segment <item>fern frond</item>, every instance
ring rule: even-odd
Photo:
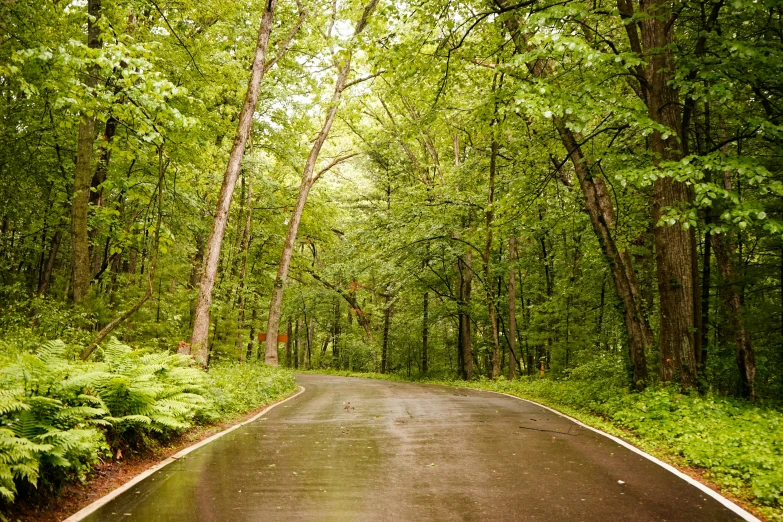
[[[48,341],[40,346],[37,352],[39,359],[46,364],[62,361],[67,348],[64,342],[60,340],[55,340],[51,341]]]

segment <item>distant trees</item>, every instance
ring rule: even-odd
[[[210,357],[260,357],[253,341],[262,332],[265,362],[438,376],[565,375],[573,371],[620,372],[636,390],[657,382],[748,397],[783,397],[783,206],[780,14],[774,7],[746,0],[729,4],[687,1],[676,6],[657,1],[425,3],[415,8],[392,2],[268,2],[262,6],[228,3],[129,4],[91,0],[84,6],[5,4],[0,7],[0,280],[0,328],[32,322],[52,335],[72,335],[91,357],[109,331],[125,338],[156,338],[207,365]],[[281,321],[289,334],[284,355],[276,350]],[[239,177],[245,180],[238,205],[231,204]]]

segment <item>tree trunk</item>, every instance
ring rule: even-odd
[[[390,297],[387,295],[385,299],[384,320],[383,339],[381,357],[381,374],[385,374],[387,370],[388,343],[390,323],[391,312]]]
[[[92,171],[93,147],[95,136],[95,116],[83,115],[78,128],[77,156],[76,160],[71,219],[72,241],[73,299],[75,304],[81,303],[89,292],[91,276],[90,271],[89,238],[88,227],[88,212],[90,193],[90,183]],[[90,17],[88,24],[88,47],[92,49],[99,49],[102,45],[100,28],[98,22],[101,15],[101,0],[88,0],[88,13]],[[89,88],[94,88],[97,84],[97,70],[92,67],[85,82]]]
[[[287,334],[288,338],[285,345],[286,346],[285,359],[285,363],[286,367],[291,368],[292,366],[292,345],[294,341],[293,330],[293,325],[291,320],[289,317],[287,324]],[[260,353],[260,346],[259,351]]]
[[[603,253],[611,268],[617,294],[622,304],[626,331],[628,338],[630,359],[633,366],[633,381],[636,388],[643,388],[648,380],[648,376],[645,351],[652,345],[653,337],[639,283],[628,251],[619,249],[613,234],[616,219],[614,207],[606,182],[599,174],[592,161],[587,159],[581,149],[582,138],[567,127],[563,119],[555,117],[554,123],[573,166],[585,200],[585,206]],[[517,54],[526,53],[528,44],[521,29],[519,20],[510,16],[505,23],[512,36]],[[541,77],[547,73],[546,67],[537,62],[526,64],[533,75]]]
[[[255,326],[257,318],[257,312],[258,308],[257,306],[258,296],[254,292],[253,297],[252,312],[251,321],[249,327],[249,332],[248,339],[247,350],[246,354],[247,360],[251,360],[254,351],[255,337]]]
[[[324,123],[312,146],[304,168],[297,201],[291,217],[280,260],[270,302],[267,331],[265,363],[276,366],[278,362],[277,345],[276,338],[278,331],[284,293],[284,288],[290,266],[294,245],[302,215],[310,190],[319,177],[343,158],[334,161],[328,166],[315,174],[315,167],[322,147],[328,136],[340,105],[343,90],[346,88],[348,76],[351,70],[352,49],[349,48],[343,62],[338,65],[338,74],[334,90]],[[369,17],[379,0],[372,0],[365,6],[364,13],[354,29],[353,40],[365,29]]]
[[[492,227],[493,227],[494,211],[493,207],[494,203],[495,178],[496,170],[496,162],[499,146],[494,139],[491,144],[491,148],[487,205],[487,209],[485,213],[486,239],[483,255],[485,283],[487,298],[489,320],[491,324],[493,345],[492,350],[491,378],[497,378],[500,374],[500,350],[497,315],[495,297],[491,280],[490,270],[491,252],[493,236]]]
[[[333,330],[332,349],[332,364],[340,368],[340,353],[339,342],[341,331],[341,301],[336,297],[335,304],[335,310]]]
[[[52,274],[53,272],[62,237],[62,232],[59,228],[52,238],[50,246],[49,254],[37,292],[38,297],[45,295],[51,283]]]
[[[306,327],[306,323],[305,319],[300,318],[297,325],[297,345],[296,354],[297,356],[296,361],[295,368],[303,368],[303,363],[305,352],[305,346],[306,340],[305,338],[307,334]]]
[[[508,380],[511,381],[515,379],[515,368],[517,364],[516,345],[516,274],[515,270],[516,252],[516,242],[513,233],[509,239],[509,264],[508,297],[509,328],[507,334],[509,347]]]
[[[301,319],[297,319],[295,327],[295,336],[294,351],[292,359],[293,364],[291,366],[296,369],[299,369],[299,364],[302,341],[301,332]]]
[[[268,0],[261,21],[251,75],[228,162],[220,192],[210,235],[206,246],[204,267],[200,283],[190,348],[186,344],[183,353],[195,352],[197,362],[206,368],[208,364],[208,340],[212,294],[218,268],[221,247],[226,228],[231,201],[244,153],[246,143],[251,130],[261,82],[266,70],[266,56],[277,0]]]
[[[702,281],[701,300],[701,313],[702,315],[700,353],[696,354],[700,373],[704,372],[706,367],[708,354],[709,316],[710,294],[711,272],[712,242],[712,235],[708,229],[706,229],[704,236]],[[707,209],[705,217],[705,225],[708,226],[711,222],[711,214],[710,209]]]
[[[468,311],[471,299],[472,283],[472,254],[469,249],[466,253],[462,269],[462,303],[460,314],[460,332],[463,367],[463,377],[467,380],[472,380],[473,372],[473,360],[472,347],[471,324],[470,316]]]
[[[242,258],[239,279],[239,287],[238,291],[239,295],[238,314],[238,334],[240,357],[241,361],[243,350],[241,340],[242,336],[241,334],[244,324],[245,295],[244,290],[248,255],[250,243],[252,212],[252,186],[248,181],[247,185],[246,198],[247,214],[245,220],[242,238]]]
[[[103,204],[102,191],[102,184],[106,181],[111,155],[110,143],[116,132],[118,122],[112,115],[107,121],[105,125],[102,140],[101,150],[94,173],[90,182],[89,201],[89,205],[100,208]],[[97,248],[93,246],[91,275],[97,274],[101,271],[100,256]],[[94,228],[88,232],[89,243],[92,245],[98,235],[98,229]],[[108,248],[104,252],[104,259],[106,259]],[[108,246],[109,237],[106,242]]]
[[[738,366],[740,379],[740,394],[751,399],[755,399],[755,379],[756,371],[755,352],[750,339],[746,331],[744,319],[742,312],[741,281],[734,269],[733,260],[736,256],[736,246],[733,236],[730,232],[716,234],[713,239],[716,261],[721,281],[721,292],[728,315],[728,325],[725,332],[729,338],[733,340],[735,346],[736,360]],[[724,188],[729,191],[733,190],[729,172],[724,172]]]
[[[422,357],[421,361],[422,365],[422,374],[428,374],[428,357],[429,327],[428,323],[429,307],[429,292],[425,291],[423,297],[423,309],[422,332]]]
[[[661,380],[678,382],[685,387],[695,386],[697,373],[696,356],[700,335],[698,335],[700,309],[697,305],[698,273],[694,269],[696,247],[694,229],[684,230],[681,223],[670,225],[660,222],[667,208],[686,210],[692,199],[691,189],[683,182],[664,176],[654,181],[653,213],[658,285],[661,315],[660,328]],[[650,148],[653,154],[653,163],[657,166],[663,161],[678,160],[682,154],[677,136],[681,131],[682,122],[678,92],[671,84],[674,73],[674,62],[671,55],[672,28],[668,21],[670,5],[663,0],[642,0],[641,9],[645,15],[641,22],[642,46],[646,56],[647,105],[650,118],[657,123],[671,129],[671,135],[666,137],[658,130],[654,130],[650,138]]]
[[[310,316],[308,326],[307,335],[306,342],[307,340],[306,363],[306,369],[310,369],[311,367],[312,346],[313,346],[315,339],[315,322],[314,317]]]

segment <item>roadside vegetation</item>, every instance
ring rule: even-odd
[[[18,345],[5,339],[0,344],[0,506],[9,505],[19,498],[46,498],[68,482],[87,480],[95,466],[107,460],[119,460],[144,453],[196,427],[225,422],[292,393],[296,387],[292,372],[257,363],[239,364],[231,360],[216,361],[208,374],[195,367],[189,357],[156,348],[131,347],[112,338],[87,363],[75,357],[83,347],[58,340]]]

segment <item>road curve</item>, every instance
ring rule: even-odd
[[[532,403],[494,394],[446,387],[315,375],[296,376],[307,391],[250,423],[168,465],[83,519],[91,522],[128,521],[158,522],[309,521],[612,521],[734,521],[743,519],[696,488],[656,464],[602,436]]]

